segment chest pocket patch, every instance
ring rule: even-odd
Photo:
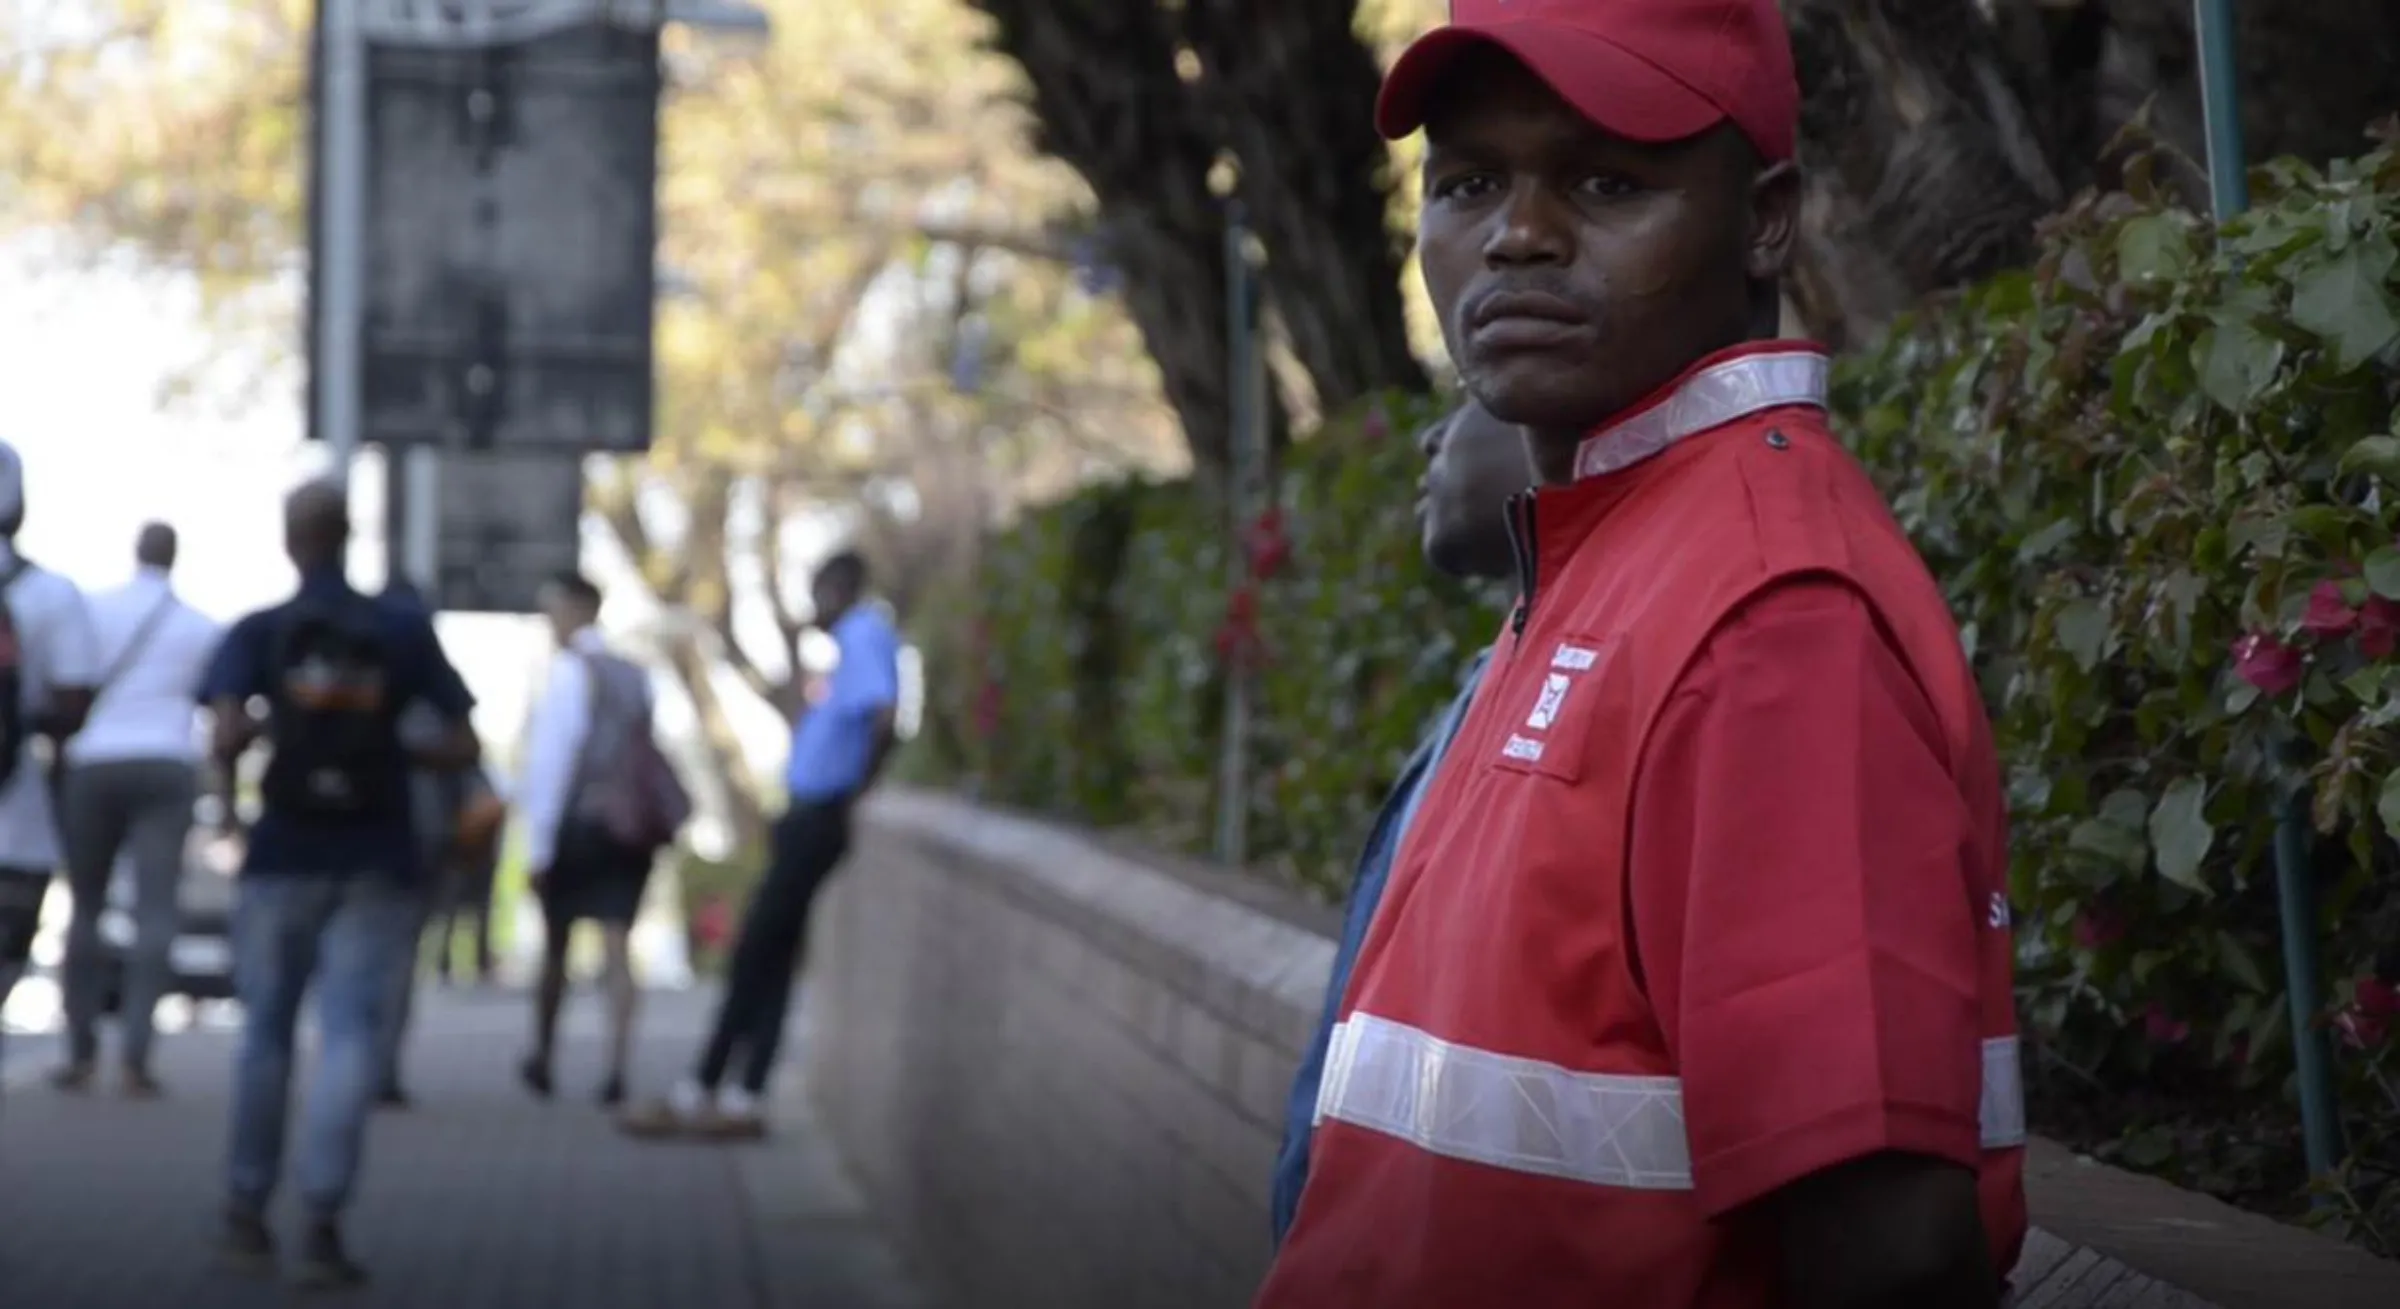
[[[1599,639],[1572,637],[1554,642],[1545,667],[1522,671],[1518,688],[1512,688],[1507,729],[1501,737],[1493,766],[1511,771],[1537,774],[1571,782],[1581,775],[1589,725],[1600,697],[1599,672],[1604,666],[1608,643]]]

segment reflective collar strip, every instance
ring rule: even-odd
[[[1578,1072],[1548,1063],[1457,1045],[1406,1025],[1363,1014],[1336,1025],[1314,1114],[1402,1139],[1430,1153],[1511,1170],[1624,1189],[1691,1190],[1693,1185],[1679,1078]],[[1982,1043],[1981,1143],[1986,1150],[2023,1146],[2027,1134],[2018,1037],[1988,1039]]]
[[[1578,447],[1575,476],[1579,480],[1619,471],[1653,457],[1677,441],[1764,410],[1799,405],[1826,406],[1831,361],[1815,350],[1790,350],[1742,355],[1696,371],[1646,408],[1586,438]]]

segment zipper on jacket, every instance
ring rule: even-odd
[[[1535,596],[1537,576],[1536,493],[1526,489],[1512,496],[1508,506],[1510,523],[1510,540],[1518,574],[1519,598],[1510,623],[1512,635],[1522,637]]]

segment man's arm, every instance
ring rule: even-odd
[[[879,621],[871,628],[872,636],[862,643],[867,675],[858,681],[859,702],[868,709],[872,744],[867,770],[860,787],[861,796],[872,788],[894,754],[897,741],[896,716],[899,687],[898,657],[901,645],[896,631]]]
[[[553,659],[549,677],[528,724],[519,777],[514,790],[515,805],[527,839],[527,867],[537,878],[546,875],[555,859],[557,838],[573,786],[575,766],[590,725],[589,665],[581,658],[563,653]]]
[[[476,701],[444,650],[428,616],[411,615],[411,645],[415,647],[418,677],[413,696],[438,713],[443,729],[410,751],[413,761],[423,767],[447,772],[474,767],[481,759],[481,745],[469,719]]]
[[[210,712],[208,763],[204,784],[220,801],[219,831],[230,833],[239,830],[238,765],[241,757],[258,737],[261,726],[248,710],[249,700],[264,692],[261,659],[257,649],[257,623],[254,616],[237,623],[221,637],[196,690],[195,699]]]
[[[49,671],[50,689],[44,705],[36,713],[32,729],[61,746],[82,728],[96,697],[98,683],[103,673],[96,633],[85,597],[62,578],[58,580],[72,603],[61,601],[57,618],[48,635],[47,666]]]
[[[1681,1074],[1695,1189],[1704,1212],[1759,1226],[1778,1255],[1788,1302],[1803,1309],[1986,1308],[2001,1294],[1979,1202],[1982,1009],[1971,812],[1949,772],[1937,718],[1857,594],[1822,580],[1781,586],[1751,602],[1712,637],[1652,732],[1634,805],[1629,884],[1638,968]]]

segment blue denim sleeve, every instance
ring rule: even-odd
[[[264,684],[263,614],[251,614],[236,623],[220,640],[196,692],[196,699],[204,704],[223,698],[247,699],[266,694],[268,689]]]

